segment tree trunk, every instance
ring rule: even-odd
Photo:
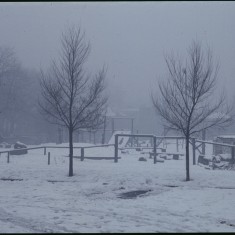
[[[71,126],[69,129],[69,176],[73,176],[73,129]]]
[[[189,135],[186,135],[186,181],[190,181],[190,177],[189,166]]]

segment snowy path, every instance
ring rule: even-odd
[[[140,155],[123,155],[118,163],[108,160],[86,160],[82,163],[79,159],[74,160],[74,177],[67,177],[68,171],[68,158],[60,157],[66,153],[57,150],[52,152],[51,165],[47,166],[47,158],[39,151],[35,151],[27,155],[11,157],[10,165],[6,163],[5,157],[1,156],[0,161],[1,166],[0,177],[0,187],[0,232],[32,232],[36,233],[55,232],[177,232],[235,232],[235,171],[206,170],[198,166],[191,166],[191,182],[185,182],[185,160],[171,160],[154,165],[151,158],[146,162],[137,161]],[[132,199],[124,199],[118,197],[122,193],[134,190],[152,190],[143,195]],[[113,148],[103,150],[105,156],[113,153]],[[5,179],[23,179],[20,181],[10,181]],[[103,153],[99,149],[99,154]]]

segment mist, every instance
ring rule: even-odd
[[[115,2],[0,2],[0,197],[0,233],[97,233],[228,232],[235,232],[235,171],[235,97],[234,93],[235,83],[235,3],[223,1],[206,2],[162,1]]]
[[[91,52],[87,64],[88,72],[92,74],[104,65],[108,68],[107,80],[110,97],[109,101],[112,105],[124,108],[129,107],[151,106],[150,93],[159,79],[163,79],[166,74],[166,67],[163,55],[174,52],[184,56],[192,40],[199,40],[204,47],[208,46],[212,49],[214,57],[220,62],[219,79],[219,86],[232,96],[235,83],[233,76],[235,69],[235,50],[233,46],[235,35],[235,4],[231,2],[109,2],[84,2],[80,3],[74,2],[68,3],[48,2],[46,3],[0,3],[0,24],[1,32],[0,45],[6,45],[14,48],[19,59],[25,67],[37,69],[48,67],[52,58],[56,58],[59,52],[61,32],[70,25],[79,25],[86,33],[86,38],[91,44]]]

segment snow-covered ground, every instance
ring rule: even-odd
[[[74,177],[68,177],[68,149],[50,149],[51,155],[51,164],[47,165],[47,155],[43,156],[43,149],[30,150],[28,154],[19,156],[10,156],[10,163],[7,163],[6,153],[0,155],[0,233],[16,233],[75,232],[201,232],[235,232],[235,171],[217,170],[208,170],[197,165],[193,166],[191,160],[191,182],[185,182],[185,161],[183,157],[179,160],[167,160],[163,163],[153,164],[153,159],[149,159],[147,154],[143,155],[133,150],[128,154],[120,154],[121,158],[116,164],[113,160],[92,160],[86,159],[82,162],[78,159],[74,159]],[[102,156],[113,157],[115,149],[111,146],[106,148],[86,149],[85,156]],[[119,194],[137,190],[144,190],[149,191],[135,198],[127,199],[121,198]],[[138,161],[139,156],[145,156],[148,161]],[[175,146],[169,144],[167,150],[174,151]],[[75,155],[79,155],[80,151],[76,148]]]

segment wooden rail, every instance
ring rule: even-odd
[[[235,161],[235,145],[232,145],[223,143],[215,142],[200,140],[194,138],[193,141],[194,139],[193,144],[193,158],[195,159],[196,152],[196,148],[198,150],[195,143],[197,142],[203,144],[203,143],[205,144],[209,144],[221,146],[227,147],[231,148],[231,162],[234,163]]]
[[[195,141],[200,143],[204,143],[216,145],[224,146],[231,147],[235,147],[235,145],[225,144],[226,143],[212,142],[208,141],[198,140],[196,139]]]
[[[11,162],[10,161],[10,154],[17,150],[29,150],[40,149],[44,149],[44,155],[46,155],[46,149],[53,148],[58,149],[65,148],[69,148],[69,146],[41,146],[37,147],[25,148],[13,149],[4,151],[0,151],[0,156],[3,153],[7,153],[7,163]],[[83,158],[94,159],[94,157],[84,157],[84,151],[87,147],[88,148],[105,147],[114,146],[114,144],[108,144],[104,145],[100,145],[86,146],[82,146],[76,147],[78,146],[73,146],[74,149],[81,149],[81,161],[82,161],[85,159]],[[48,153],[48,164],[50,164],[50,153]],[[114,157],[108,157],[105,159],[114,159]],[[104,158],[103,156],[102,159]]]

